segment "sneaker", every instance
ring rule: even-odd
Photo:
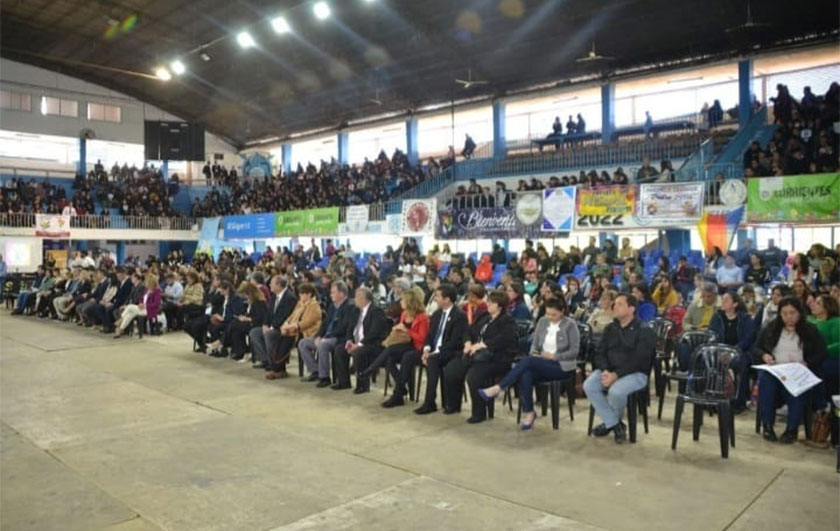
[[[620,423],[613,428],[615,441],[617,444],[621,444],[625,442],[627,438],[627,426],[623,423]]]
[[[596,437],[603,437],[607,435],[613,431],[614,427],[608,428],[602,423],[593,429],[592,435]]]

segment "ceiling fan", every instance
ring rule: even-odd
[[[375,96],[374,98],[370,98],[368,101],[375,104],[379,106],[383,105],[383,103],[380,98],[379,93],[379,89],[377,88],[375,92]]]
[[[477,80],[472,79],[471,70],[472,69],[468,69],[468,75],[466,80],[456,78],[455,82],[462,85],[464,89],[468,89],[474,86],[486,85],[489,81]]]
[[[762,29],[770,27],[772,24],[761,22],[754,22],[751,12],[751,6],[749,2],[747,5],[747,11],[746,22],[743,24],[729,28],[725,30],[727,33],[744,32],[748,32]]]
[[[598,62],[605,61],[603,62],[612,61],[615,57],[607,56],[602,56],[596,52],[595,43],[593,42],[591,49],[586,56],[575,59],[577,63],[583,63]]]

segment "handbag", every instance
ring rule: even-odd
[[[386,348],[395,345],[406,344],[411,342],[411,338],[409,334],[402,330],[396,330],[392,329],[388,336],[382,341],[382,346]]]
[[[821,445],[827,445],[831,430],[830,421],[830,413],[827,411],[818,411],[814,416],[810,442]]]
[[[489,349],[486,348],[478,350],[473,356],[474,361],[492,361],[493,357],[493,353]]]

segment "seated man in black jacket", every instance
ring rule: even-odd
[[[620,421],[626,405],[628,395],[647,386],[652,360],[655,353],[656,340],[654,331],[636,317],[637,300],[633,295],[619,293],[613,305],[613,313],[616,319],[606,327],[593,360],[593,372],[583,384],[584,391],[590,402],[603,422],[592,431],[596,437],[603,437],[613,431],[616,443],[623,443],[626,439],[626,425]]]
[[[116,274],[119,284],[117,293],[112,301],[101,305],[97,307],[99,320],[103,323],[102,333],[114,333],[115,313],[122,307],[130,303],[130,297],[133,286],[131,279],[131,274],[134,270],[128,271],[119,266],[116,270]]]
[[[359,394],[369,392],[369,377],[361,374],[382,350],[381,344],[388,335],[391,328],[391,323],[385,315],[384,311],[373,303],[373,295],[370,289],[366,287],[358,287],[354,295],[355,308],[353,312],[352,328],[349,332],[344,343],[336,345],[334,353],[335,370],[337,382],[331,388],[335,390],[350,389],[349,359],[352,354],[357,375],[357,383],[354,393]]]

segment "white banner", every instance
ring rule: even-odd
[[[52,238],[70,238],[70,225],[71,215],[43,214],[36,214],[35,221],[36,236]]]
[[[542,230],[546,232],[569,232],[573,229],[576,207],[576,186],[565,187],[543,190],[543,221]]]
[[[702,214],[704,187],[705,182],[695,183],[649,184],[641,184],[637,202],[637,222],[644,226],[660,227],[672,225],[694,225],[699,221]]]
[[[402,210],[400,236],[407,236],[433,234],[437,217],[436,208],[436,200],[432,199],[411,199],[402,201]]]
[[[400,233],[402,217],[402,214],[386,214],[386,233],[389,234],[399,235]]]
[[[350,233],[363,233],[367,232],[367,229],[369,217],[369,205],[353,205],[346,208],[346,222],[347,228]]]

